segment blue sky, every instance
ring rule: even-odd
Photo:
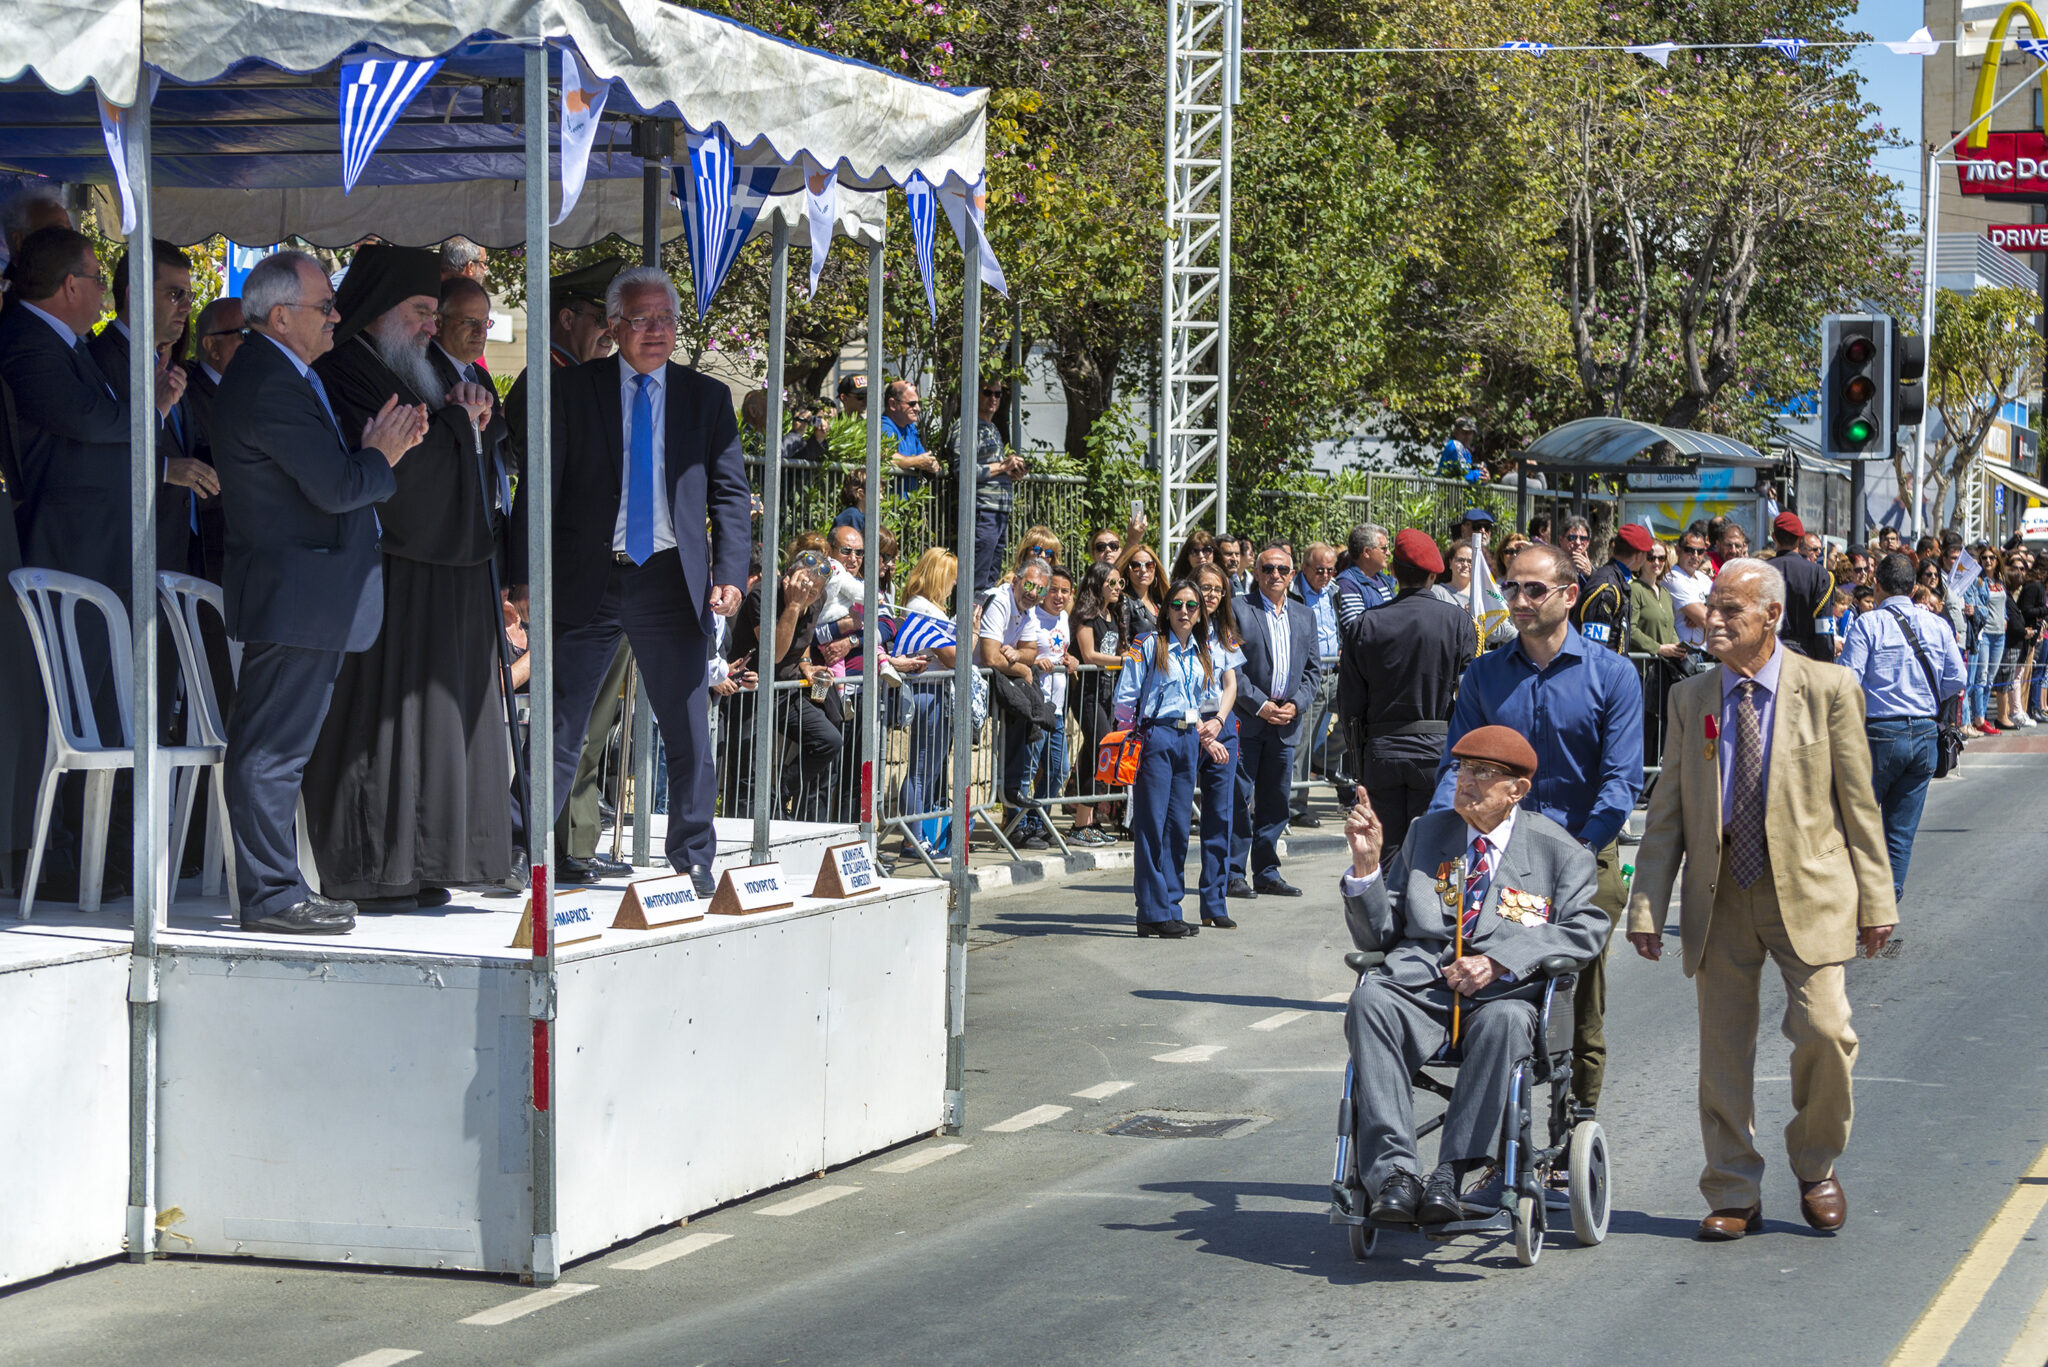
[[[1855,64],[1864,77],[1864,97],[1881,107],[1880,121],[1886,128],[1904,130],[1916,146],[1920,144],[1921,58],[1896,56],[1880,45],[1859,49]],[[1870,33],[1874,39],[1896,41],[1908,38],[1924,21],[1923,5],[1917,0],[1864,0],[1858,9],[1856,27]],[[1881,150],[1877,161],[1881,170],[1903,184],[1902,197],[1917,221],[1921,196],[1919,164],[1923,156],[1909,147]]]

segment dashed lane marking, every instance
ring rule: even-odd
[[[957,1143],[928,1147],[886,1164],[878,1166],[875,1171],[888,1174],[901,1174],[908,1173],[968,1149],[970,1145],[963,1143]]]
[[[1216,1045],[1194,1045],[1159,1055],[1153,1056],[1153,1061],[1168,1063],[1197,1063],[1209,1061],[1228,1046]]]
[[[463,1324],[485,1326],[500,1325],[597,1289],[595,1284],[558,1283],[554,1286],[539,1290],[461,1320]]]
[[[1349,1001],[1352,995],[1352,990],[1346,990],[1325,995],[1319,998],[1320,1003],[1345,1003]]]
[[[811,1189],[790,1199],[754,1212],[759,1215],[781,1217],[795,1215],[860,1191],[859,1186],[820,1186]]]
[[[2048,1148],[2044,1148],[1975,1240],[1903,1340],[1887,1360],[1886,1367],[1935,1367],[1942,1362],[2048,1202]]]
[[[1287,1010],[1272,1015],[1252,1023],[1248,1028],[1259,1031],[1274,1031],[1293,1022],[1307,1017],[1311,1013],[1301,1010]]]
[[[388,1349],[374,1350],[342,1363],[339,1367],[392,1367],[420,1356],[423,1350]]]
[[[1091,1100],[1103,1100],[1129,1089],[1134,1083],[1127,1081],[1105,1081],[1072,1094],[1075,1098]]]
[[[1015,1133],[1054,1120],[1069,1113],[1071,1108],[1049,1104],[1032,1108],[997,1123],[984,1127],[986,1132],[1003,1133]]]
[[[640,1271],[653,1268],[732,1238],[731,1233],[692,1232],[646,1252],[609,1264],[609,1270]]]

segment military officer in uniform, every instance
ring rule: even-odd
[[[1586,640],[1626,654],[1632,618],[1632,584],[1644,567],[1654,543],[1648,528],[1637,524],[1622,525],[1611,544],[1609,561],[1593,571],[1584,584],[1575,614],[1575,623]]]
[[[1351,764],[1384,831],[1387,856],[1398,850],[1412,820],[1427,810],[1432,800],[1458,681],[1477,650],[1475,626],[1466,611],[1427,592],[1433,580],[1445,567],[1435,542],[1421,532],[1410,528],[1395,536],[1391,563],[1398,590],[1396,597],[1375,611],[1360,614],[1342,631],[1338,704]]]
[[[1775,553],[1768,563],[1782,575],[1786,590],[1786,604],[1780,627],[1780,638],[1788,646],[1811,659],[1834,663],[1838,644],[1833,632],[1834,620],[1828,611],[1835,587],[1834,575],[1820,564],[1808,560],[1798,551],[1805,532],[1801,519],[1790,511],[1781,513],[1773,520],[1772,531]]]

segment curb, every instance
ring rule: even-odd
[[[1046,884],[1057,884],[1081,874],[1134,868],[1134,852],[1127,844],[1111,848],[1078,850],[1067,856],[1052,855],[969,867],[968,882],[974,894],[987,894]],[[1303,856],[1340,851],[1347,846],[1343,835],[1292,834],[1278,842],[1282,859],[1292,854]]]

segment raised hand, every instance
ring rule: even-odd
[[[1358,803],[1350,808],[1346,818],[1345,833],[1352,856],[1352,872],[1355,877],[1364,877],[1379,870],[1385,832],[1362,789],[1358,789]]]
[[[388,464],[395,467],[406,453],[420,442],[427,430],[428,416],[424,405],[399,405],[394,394],[365,425],[362,442],[362,448],[377,450],[385,456]]]

